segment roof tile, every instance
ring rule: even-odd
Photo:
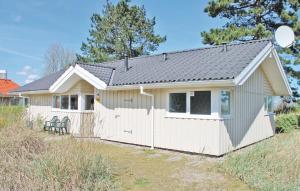
[[[224,52],[224,46],[218,46],[173,52],[167,53],[167,60],[164,60],[163,54],[144,56],[129,59],[130,70],[125,71],[124,64],[124,60],[111,61],[99,64],[93,64],[77,63],[83,68],[110,86],[115,86],[141,84],[189,81],[217,80],[230,79],[236,78],[248,65],[270,42],[270,40],[258,40],[235,44],[231,44],[227,45],[227,51]],[[43,78],[21,87],[17,91],[25,91],[46,90],[63,74],[64,70]]]

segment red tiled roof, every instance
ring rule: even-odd
[[[3,95],[1,96],[5,95],[4,96],[8,95],[9,92],[18,88],[19,88],[19,85],[14,82],[10,80],[4,79],[0,79],[0,96]]]

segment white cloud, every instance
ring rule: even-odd
[[[20,75],[26,77],[25,82],[25,84],[29,83],[39,78],[38,74],[36,74],[36,71],[32,69],[33,68],[29,65],[25,65],[22,69],[22,70],[17,72],[17,75]]]
[[[14,22],[19,23],[22,21],[23,17],[20,15],[18,15],[14,17]]]
[[[30,65],[26,65],[25,67],[24,65],[24,70],[30,70],[32,67]]]
[[[25,80],[25,84],[27,84],[33,82],[35,80],[27,79]]]
[[[30,74],[32,75],[28,75],[28,79],[34,79],[34,80],[38,78],[38,75],[36,74]]]

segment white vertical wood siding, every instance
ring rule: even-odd
[[[269,95],[274,95],[273,91],[268,80],[264,74],[264,73],[260,66],[247,81],[242,86],[238,86],[234,89],[233,94],[232,104],[233,114],[230,119],[226,119],[221,121],[220,132],[220,154],[223,154],[232,150],[237,149],[264,139],[274,135],[274,120],[273,115],[268,115],[264,110],[264,96]]]
[[[45,120],[49,120],[54,116],[58,116],[60,120],[61,119],[65,116],[69,117],[71,121],[71,125],[68,130],[69,130],[69,132],[75,135],[80,135],[81,118],[82,119],[86,118],[87,114],[79,112],[80,111],[70,111],[72,112],[60,110],[62,111],[53,111],[52,106],[52,96],[55,94],[41,94],[39,95],[27,95],[30,99],[30,105],[28,109],[28,112],[32,120],[33,119],[37,119],[35,118],[40,117]],[[67,94],[89,93],[93,94],[94,92],[94,88],[88,83],[82,80],[81,80],[67,92],[62,94],[69,95]]]
[[[101,103],[96,103],[96,119],[95,136],[100,137],[104,139],[123,142],[150,146],[151,142],[151,97],[141,96],[138,90],[131,90],[127,91],[100,91]],[[156,89],[158,90],[146,91],[155,95],[155,103],[154,122],[155,128],[154,145],[155,147],[171,149],[185,151],[217,155],[218,154],[219,136],[219,120],[188,119],[178,118],[170,118],[166,116],[167,104],[167,95],[170,90],[166,89]]]
[[[273,95],[273,91],[261,68],[258,68],[250,78],[246,81],[244,85],[233,88],[228,88],[232,90],[232,114],[230,118],[226,119],[208,119],[168,117],[167,112],[167,96],[169,92],[180,90],[178,89],[166,89],[144,90],[155,95],[154,125],[155,127],[154,138],[154,147],[214,155],[220,155],[266,138],[272,136],[274,132],[273,116],[266,115],[264,108],[264,95]],[[151,98],[141,95],[138,90],[114,91],[105,91],[95,90],[100,97],[100,101],[95,101],[95,125],[93,129],[94,136],[103,139],[128,143],[150,146],[151,142]],[[57,115],[61,118],[66,115],[70,116],[72,125],[70,131],[74,134],[80,134],[82,126],[85,121],[79,112],[74,112],[52,111],[51,107],[52,101],[52,95],[34,95],[30,96],[31,100],[30,113],[34,116],[40,115],[49,120],[53,115]],[[212,88],[212,111],[213,115],[218,115],[220,108],[220,91],[225,88]],[[94,91],[93,87],[86,82],[82,81],[67,92],[71,94],[80,92],[93,93]],[[192,91],[201,90],[201,88],[196,89],[180,89],[186,91]]]

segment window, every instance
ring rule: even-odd
[[[56,109],[73,110],[77,110],[79,109],[78,105],[79,101],[79,96],[77,95],[62,95],[60,96],[53,96],[52,107]]]
[[[16,105],[14,106],[19,105],[19,100],[20,102],[19,98],[15,97],[14,97],[10,99],[10,104],[12,105]]]
[[[273,97],[271,96],[265,96],[264,99],[264,107],[266,112],[271,113],[273,112]]]
[[[221,91],[221,115],[230,115],[230,91]]]
[[[61,96],[61,109],[69,109],[69,96],[68,95],[65,95]]]
[[[78,95],[71,95],[70,98],[70,109],[73,110],[78,110]]]
[[[85,110],[94,110],[94,95],[86,95],[85,98]]]
[[[169,112],[172,113],[184,113],[188,114],[205,115],[211,115],[211,91],[193,91],[195,92],[177,93],[170,93],[169,96]]]
[[[60,108],[60,96],[53,96],[53,108]]]
[[[24,99],[24,105],[27,109],[29,106],[29,99],[30,98],[26,97]]]
[[[178,113],[186,113],[186,93],[170,93],[169,96],[169,112]]]
[[[209,91],[196,91],[194,92],[190,92],[190,112],[191,114],[195,114],[210,115],[211,113],[211,92]]]

